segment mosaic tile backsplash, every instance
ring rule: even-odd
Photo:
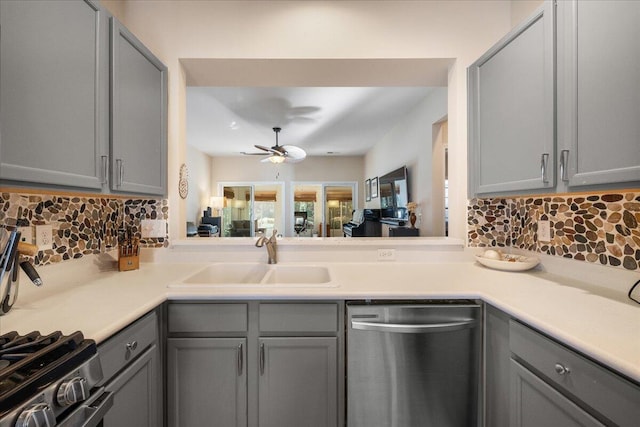
[[[503,247],[511,245],[516,248],[558,256],[630,270],[640,270],[640,190],[628,192],[586,195],[531,196],[527,197],[474,199],[470,200],[468,206],[468,241],[470,247]],[[549,220],[551,227],[551,242],[539,242],[537,238],[538,221]]]
[[[136,237],[140,237],[140,220],[145,219],[168,219],[168,202],[164,199],[125,199],[105,197],[23,194],[0,192],[0,225],[15,226],[18,220],[26,220],[30,225],[51,224],[53,229],[53,242],[52,249],[38,252],[34,259],[35,265],[43,265],[81,257],[85,255],[104,253],[117,247],[117,230],[123,226],[130,226]],[[140,239],[140,247],[168,247],[168,237],[163,238]]]

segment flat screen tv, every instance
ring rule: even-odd
[[[408,173],[407,168],[404,166],[389,173],[379,177],[379,193],[381,208],[381,217],[386,218],[402,219],[404,220],[408,219],[408,214],[406,206],[410,199],[409,190]]]

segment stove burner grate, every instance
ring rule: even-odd
[[[98,352],[94,340],[85,340],[80,331],[64,337],[60,331],[44,336],[37,332],[21,336],[14,332],[0,336],[0,416],[9,411],[15,406],[34,395],[51,383],[62,377]]]

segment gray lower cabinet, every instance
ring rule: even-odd
[[[77,187],[100,190],[105,182],[108,151],[108,25],[106,13],[95,1],[0,1],[0,179],[4,182],[25,182]]]
[[[564,426],[604,426],[635,427],[640,416],[640,384],[634,383],[514,319],[507,314],[486,304],[484,345],[485,373],[484,397],[485,427]]]
[[[104,418],[103,423],[104,427],[122,427],[126,426],[137,427],[155,427],[160,425],[158,408],[159,386],[160,377],[158,366],[158,347],[154,344],[119,375],[107,384],[105,390],[114,393],[114,404]]]
[[[562,148],[560,168],[562,182],[571,187],[608,184],[636,185],[640,183],[640,89],[638,74],[640,67],[640,1],[586,1],[568,0],[558,2],[557,26],[558,44],[558,141]]]
[[[259,393],[258,397],[259,409],[259,427],[274,427],[291,426],[320,427],[336,426],[337,420],[337,406],[336,391],[338,390],[337,357],[338,342],[336,337],[288,337],[284,338],[259,338],[260,358]]]
[[[344,305],[340,302],[267,302],[251,301],[247,302],[173,302],[168,305],[167,330],[168,334],[167,357],[167,410],[169,427],[233,426],[270,427],[287,427],[310,426],[327,427],[344,426],[344,362],[343,355]]]
[[[484,329],[484,378],[484,389],[485,427],[510,427],[509,411],[510,389],[510,368],[511,352],[509,346],[509,323],[510,317],[505,313],[487,304],[485,308]]]
[[[247,425],[247,380],[246,357],[246,338],[169,338],[167,346],[167,377],[168,425],[185,427],[210,426],[240,427]]]
[[[471,194],[482,194],[521,190],[536,190],[554,188],[555,136],[554,121],[555,117],[554,70],[555,65],[554,36],[554,9],[551,1],[546,1],[533,16],[508,34],[468,68],[469,108],[468,128],[469,138],[469,190]]]
[[[113,17],[111,24],[111,190],[149,194],[165,195],[167,187],[167,68],[131,33]]]
[[[102,384],[106,390],[114,394],[114,405],[108,412],[104,419],[104,427],[156,427],[162,425],[162,372],[159,345],[158,318],[155,312],[151,312],[118,333],[100,345],[98,351],[101,361],[104,377]]]
[[[512,380],[511,393],[512,391],[511,402],[512,407],[511,416],[511,427],[541,426],[587,427],[605,426],[598,421],[565,396],[558,392],[538,377],[517,362],[512,359],[510,372]]]

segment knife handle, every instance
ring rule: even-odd
[[[38,246],[36,245],[24,242],[18,242],[18,245],[17,250],[19,254],[24,255],[31,256],[35,256],[38,252]]]

